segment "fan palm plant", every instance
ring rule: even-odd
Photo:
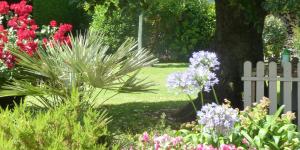
[[[62,103],[71,96],[70,94],[73,88],[78,88],[81,94],[84,95],[89,94],[94,100],[101,91],[112,90],[118,92],[128,92],[145,91],[149,90],[152,84],[151,82],[144,82],[145,79],[138,79],[137,77],[138,71],[142,68],[153,64],[157,62],[157,60],[147,49],[138,49],[136,42],[130,39],[126,40],[115,52],[108,52],[109,47],[103,43],[103,36],[101,33],[93,32],[88,32],[86,33],[71,37],[71,45],[63,45],[53,42],[44,48],[41,47],[37,52],[35,57],[29,56],[15,48],[14,47],[10,48],[12,52],[17,58],[18,66],[20,67],[21,71],[11,84],[4,86],[0,93],[1,96],[31,95],[37,98],[40,104],[47,107],[54,107]],[[96,90],[98,94],[94,94]]]

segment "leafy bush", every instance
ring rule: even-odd
[[[102,31],[107,35],[105,40],[114,48],[118,45],[125,39],[129,37],[137,37],[138,25],[138,16],[142,11],[144,15],[143,36],[143,46],[152,51],[163,60],[173,59],[174,60],[187,60],[187,56],[195,49],[206,48],[208,47],[213,37],[215,29],[215,14],[214,5],[206,0],[191,0],[187,1],[175,0],[167,0],[143,1],[137,4],[136,0],[130,0],[125,2],[116,0],[108,0],[97,3],[92,0],[84,3],[84,6],[88,5],[93,11],[93,20],[90,28],[93,30],[98,30]]]
[[[296,55],[299,59],[300,57],[300,27],[296,27],[294,30],[293,45],[293,46],[296,50]]]
[[[69,0],[46,0],[48,1],[40,0],[33,0],[33,7],[34,5],[33,15],[38,25],[42,25],[47,24],[52,20],[56,20],[60,23],[64,22],[73,24],[75,30],[85,30],[88,26],[89,17],[85,14],[83,9],[79,8],[78,8],[76,4],[71,4]]]
[[[81,99],[77,89],[74,89],[70,100],[66,100],[66,103],[56,108],[45,111],[38,109],[29,109],[24,104],[15,108],[13,111],[7,110],[0,110],[0,149],[8,149],[12,150],[17,149],[58,149],[62,150],[66,149],[107,149],[110,143],[110,134],[107,130],[107,124],[111,121],[105,110],[101,110],[93,109],[88,102],[88,99]]]
[[[264,54],[267,59],[268,59],[272,58],[276,60],[280,59],[280,54],[284,46],[287,36],[287,30],[283,22],[278,18],[272,15],[268,15],[265,20],[265,24],[263,33],[264,49]]]
[[[297,131],[297,126],[291,122],[296,118],[294,113],[290,112],[280,115],[282,113],[284,106],[280,107],[274,115],[267,115],[268,111],[268,107],[270,103],[270,99],[263,98],[260,103],[255,105],[251,108],[247,108],[241,112],[240,116],[241,120],[241,133],[245,138],[247,142],[246,142],[250,147],[254,147],[258,149],[272,149],[276,150],[285,149],[300,149],[300,135]]]
[[[217,147],[220,149],[226,148],[243,150],[244,149],[270,149],[274,150],[289,149],[300,149],[300,134],[297,130],[297,126],[292,123],[292,120],[295,119],[295,114],[290,112],[285,113],[280,116],[284,107],[285,106],[280,107],[274,115],[268,115],[268,108],[271,100],[264,98],[259,103],[247,108],[243,111],[239,112],[230,108],[230,101],[225,101],[225,104],[221,105],[210,104],[203,106],[201,110],[198,113],[198,122],[194,121],[190,123],[186,123],[182,125],[180,130],[166,130],[163,132],[150,132],[150,135],[146,132],[136,138],[136,142],[131,146],[140,148],[143,147],[152,147],[152,149],[168,149],[172,148],[177,149],[182,149],[181,145],[196,149],[199,146],[205,146],[209,149],[216,149],[213,147]]]

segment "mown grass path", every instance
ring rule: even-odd
[[[177,63],[173,63],[171,64],[158,64],[152,67],[147,67],[141,70],[140,75],[142,77],[148,77],[148,81],[152,81],[156,84],[153,88],[155,89],[154,93],[120,94],[114,97],[105,103],[105,106],[108,110],[113,119],[110,126],[111,130],[115,131],[126,132],[131,132],[136,133],[141,132],[150,128],[154,128],[159,123],[160,117],[164,112],[167,115],[166,118],[168,125],[174,125],[174,122],[170,116],[170,114],[174,112],[179,108],[184,105],[188,103],[186,95],[179,95],[172,92],[168,90],[166,86],[166,82],[167,76],[171,73],[178,71],[182,71],[187,68],[187,64]],[[114,93],[107,93],[105,97],[110,95]]]

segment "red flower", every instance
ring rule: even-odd
[[[16,4],[12,4],[10,7],[10,9],[14,11],[17,15],[22,16],[28,16],[32,11],[32,6],[28,5],[26,5],[26,0],[22,0],[21,2]]]
[[[60,32],[67,33],[65,32],[70,32],[72,29],[72,25],[68,24],[61,24],[58,30]]]
[[[38,28],[38,26],[36,25],[32,25],[31,28],[31,30],[37,30]]]
[[[9,10],[9,6],[7,2],[5,1],[0,1],[0,14],[8,14]]]
[[[50,26],[52,27],[56,27],[57,26],[57,22],[55,20],[51,20],[53,21],[50,21]]]
[[[29,40],[34,39],[36,35],[34,31],[35,30],[30,30],[26,29],[22,30],[24,29],[19,29],[17,32],[18,39],[22,41],[23,40]]]

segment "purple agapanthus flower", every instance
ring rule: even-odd
[[[169,75],[167,81],[167,86],[171,89],[175,90],[179,90],[181,92],[188,94],[192,94],[196,92],[198,92],[199,88],[200,88],[196,80],[194,79],[193,74],[192,74],[189,72],[176,72]]]
[[[198,52],[194,52],[192,57],[190,59],[190,64],[188,69],[184,72],[180,72],[174,73],[170,75],[169,76],[167,80],[167,86],[171,89],[176,89],[183,93],[190,94],[198,93],[198,92],[203,90],[207,92],[209,92],[213,86],[219,82],[219,81],[216,75],[213,71],[216,71],[219,67],[220,64],[217,58],[215,53],[204,51],[200,51]]]
[[[203,90],[202,89],[207,92],[209,92],[213,86],[219,82],[219,81],[215,73],[209,70],[208,68],[202,67],[198,66],[200,67],[194,68],[190,68],[189,67],[188,72],[194,72],[189,74],[193,74],[193,79],[197,81],[198,85],[200,88],[199,90]]]
[[[238,114],[238,110],[234,109],[224,105],[218,105],[214,103],[210,104],[208,104],[203,106],[200,111],[197,112],[197,116],[199,117],[198,123],[204,126],[204,130],[210,132],[214,132],[218,134],[226,134],[230,132],[234,127],[235,123],[237,123],[239,120]]]
[[[190,63],[190,67],[194,68],[201,67],[205,67],[210,69],[214,71],[218,70],[219,68],[220,62],[219,62],[217,57],[215,53],[206,51],[198,51],[193,53],[191,58],[189,59]]]

